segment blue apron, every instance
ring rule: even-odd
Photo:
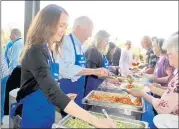
[[[109,66],[112,66],[113,64],[113,62],[112,61],[108,61]]]
[[[40,89],[36,91],[27,96],[18,103],[17,102],[12,104],[11,103],[11,108],[10,117],[13,119],[15,116],[15,111],[18,105],[23,104],[22,113],[22,119],[20,127],[23,128],[51,128],[55,120],[55,105],[54,105],[51,103],[49,101],[45,96],[42,90]],[[48,51],[46,44],[43,44],[43,48],[47,50],[48,54],[48,59],[47,59],[50,66],[50,69],[52,77],[56,80],[58,80],[59,76],[59,64],[55,63],[52,59]]]
[[[88,76],[87,79],[87,81],[85,87],[85,96],[86,96],[93,90],[97,90],[99,85],[103,83],[104,80],[103,79],[99,79],[92,76]],[[103,55],[102,57],[103,59],[103,66],[101,66],[107,69],[109,66],[107,58]]]
[[[81,102],[84,96],[84,92],[85,80],[85,76],[81,76],[76,82],[72,82],[71,79],[65,79],[63,78],[59,80],[60,84],[60,88],[62,89],[65,94],[72,93],[78,94],[77,95],[77,96],[75,100],[75,104],[76,103],[81,107],[83,107],[82,102]],[[75,65],[81,66],[82,67],[86,67],[86,60],[84,54],[79,54],[79,55],[77,54],[75,45],[74,40],[72,36],[72,34],[70,34],[70,37],[74,48],[75,54]]]

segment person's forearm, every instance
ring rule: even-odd
[[[76,76],[89,75],[94,75],[95,73],[95,69],[83,68],[85,69],[82,69],[78,74],[77,72]]]
[[[151,92],[157,95],[162,96],[165,91],[165,89],[162,89],[160,88],[155,87],[151,89]]]
[[[94,123],[97,122],[97,118],[92,115],[83,109],[81,108],[76,104],[72,101],[71,100],[64,110],[65,112],[71,115],[87,122],[91,124],[92,125],[96,124]]]
[[[154,78],[154,80],[153,81],[157,83],[167,83],[167,82],[169,78],[169,76],[165,76],[167,77],[158,78]]]
[[[162,87],[158,87],[164,90],[165,90],[169,87],[167,86],[160,86]]]
[[[150,95],[146,93],[143,93],[142,98],[143,98],[147,101],[152,104],[152,102],[153,96]]]

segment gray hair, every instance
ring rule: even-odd
[[[127,45],[131,44],[131,41],[130,40],[126,40],[125,45]]]
[[[19,29],[15,28],[11,30],[11,33],[17,36],[17,37],[21,37],[21,33]]]
[[[99,30],[101,31],[98,31],[94,37],[92,42],[91,45],[96,48],[101,52],[103,53],[105,51],[101,50],[100,49],[99,44],[102,40],[106,40],[107,39],[108,40],[110,36],[110,34],[104,30]]]
[[[179,51],[178,46],[178,34],[179,36],[178,32],[177,32],[173,34],[164,42],[163,49],[169,50],[168,49],[172,51],[176,51],[175,52]]]
[[[166,49],[163,48],[164,43],[164,39],[160,38],[161,39],[157,39],[157,40],[152,42],[153,46],[155,44],[157,46],[158,46],[162,54],[166,54],[167,50],[166,52]]]
[[[77,18],[74,22],[73,26],[73,30],[74,30],[79,26],[83,28],[85,28],[89,26],[93,26],[93,22],[92,21],[89,17],[85,16],[81,16]]]
[[[148,36],[143,36],[142,38],[142,42],[144,40],[148,42],[148,43],[152,43],[152,41],[150,37]]]

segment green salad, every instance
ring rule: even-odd
[[[68,128],[95,128],[89,124],[88,123],[78,119],[79,118],[70,118],[63,126],[67,127]],[[134,124],[132,123],[119,120],[115,120],[116,122],[117,129],[118,128],[144,128],[143,126],[138,124]],[[93,114],[99,118],[104,118],[104,115],[98,114]]]

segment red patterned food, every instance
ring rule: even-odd
[[[112,103],[118,103],[127,104],[131,105],[140,106],[142,105],[141,100],[141,98],[136,98],[136,99],[133,103],[130,98],[131,97],[129,97],[122,95],[111,95],[110,93],[98,92],[98,93],[96,92],[94,93],[90,96],[89,97],[90,100],[97,101],[104,101]]]

